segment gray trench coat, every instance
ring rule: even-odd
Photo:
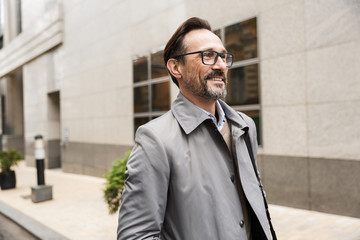
[[[127,165],[125,188],[122,197],[122,202],[119,213],[118,240],[147,239],[185,240],[208,240],[212,239],[233,240],[246,239],[246,230],[243,224],[243,214],[236,187],[233,182],[234,170],[230,153],[225,142],[210,117],[191,103],[181,93],[171,106],[171,110],[162,116],[140,127],[136,133],[135,144]],[[241,118],[238,113],[221,101],[219,101],[231,126],[232,140],[232,150],[238,164],[238,169],[245,195],[250,203],[268,239],[271,237],[261,191],[253,169],[243,135],[248,129],[254,153],[257,152],[256,130],[254,122],[248,117]]]

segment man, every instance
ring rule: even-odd
[[[140,127],[136,134],[134,147],[127,164],[126,179],[119,215],[118,239],[154,239],[199,240],[219,239],[223,240],[242,239],[271,239],[262,193],[251,160],[244,136],[249,133],[253,153],[257,151],[256,131],[254,123],[250,118],[233,110],[221,100],[226,95],[227,73],[233,62],[233,55],[227,52],[221,41],[212,31],[207,21],[197,18],[190,18],[179,27],[167,44],[164,51],[164,60],[174,83],[179,87],[180,93],[171,106],[171,110],[162,116]]]

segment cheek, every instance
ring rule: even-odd
[[[192,68],[187,71],[188,76],[191,76],[191,78],[200,78],[200,79],[204,76],[204,72],[202,70],[199,66],[193,66]]]
[[[212,71],[212,70],[205,66],[200,66],[199,68],[198,66],[197,72],[198,70],[198,75],[201,80],[204,80],[205,76],[211,73]]]
[[[188,79],[192,79],[192,81],[201,82],[205,81],[204,80],[205,75],[212,71],[211,70],[211,69],[205,65],[202,64],[201,59],[200,60],[189,62],[188,69],[187,67],[186,74]]]

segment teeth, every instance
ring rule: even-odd
[[[220,78],[211,78],[211,80],[216,81],[222,81],[222,79]]]

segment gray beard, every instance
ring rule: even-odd
[[[218,89],[220,89],[223,91],[214,91],[207,86],[207,82],[205,79],[204,94],[200,97],[203,97],[210,100],[215,100],[224,99],[226,96],[227,94],[226,85],[224,90],[221,89],[222,86],[220,85],[219,84]]]
[[[201,83],[201,86],[196,86],[193,84],[191,84],[195,81],[191,79],[190,81],[186,81],[186,86],[190,92],[191,92],[195,95],[203,98],[211,100],[215,100],[224,99],[226,96],[227,95],[226,84],[225,85],[225,89],[223,90],[220,88],[222,88],[222,84],[217,87],[223,91],[214,91],[210,88],[207,85],[207,80],[203,80]]]

